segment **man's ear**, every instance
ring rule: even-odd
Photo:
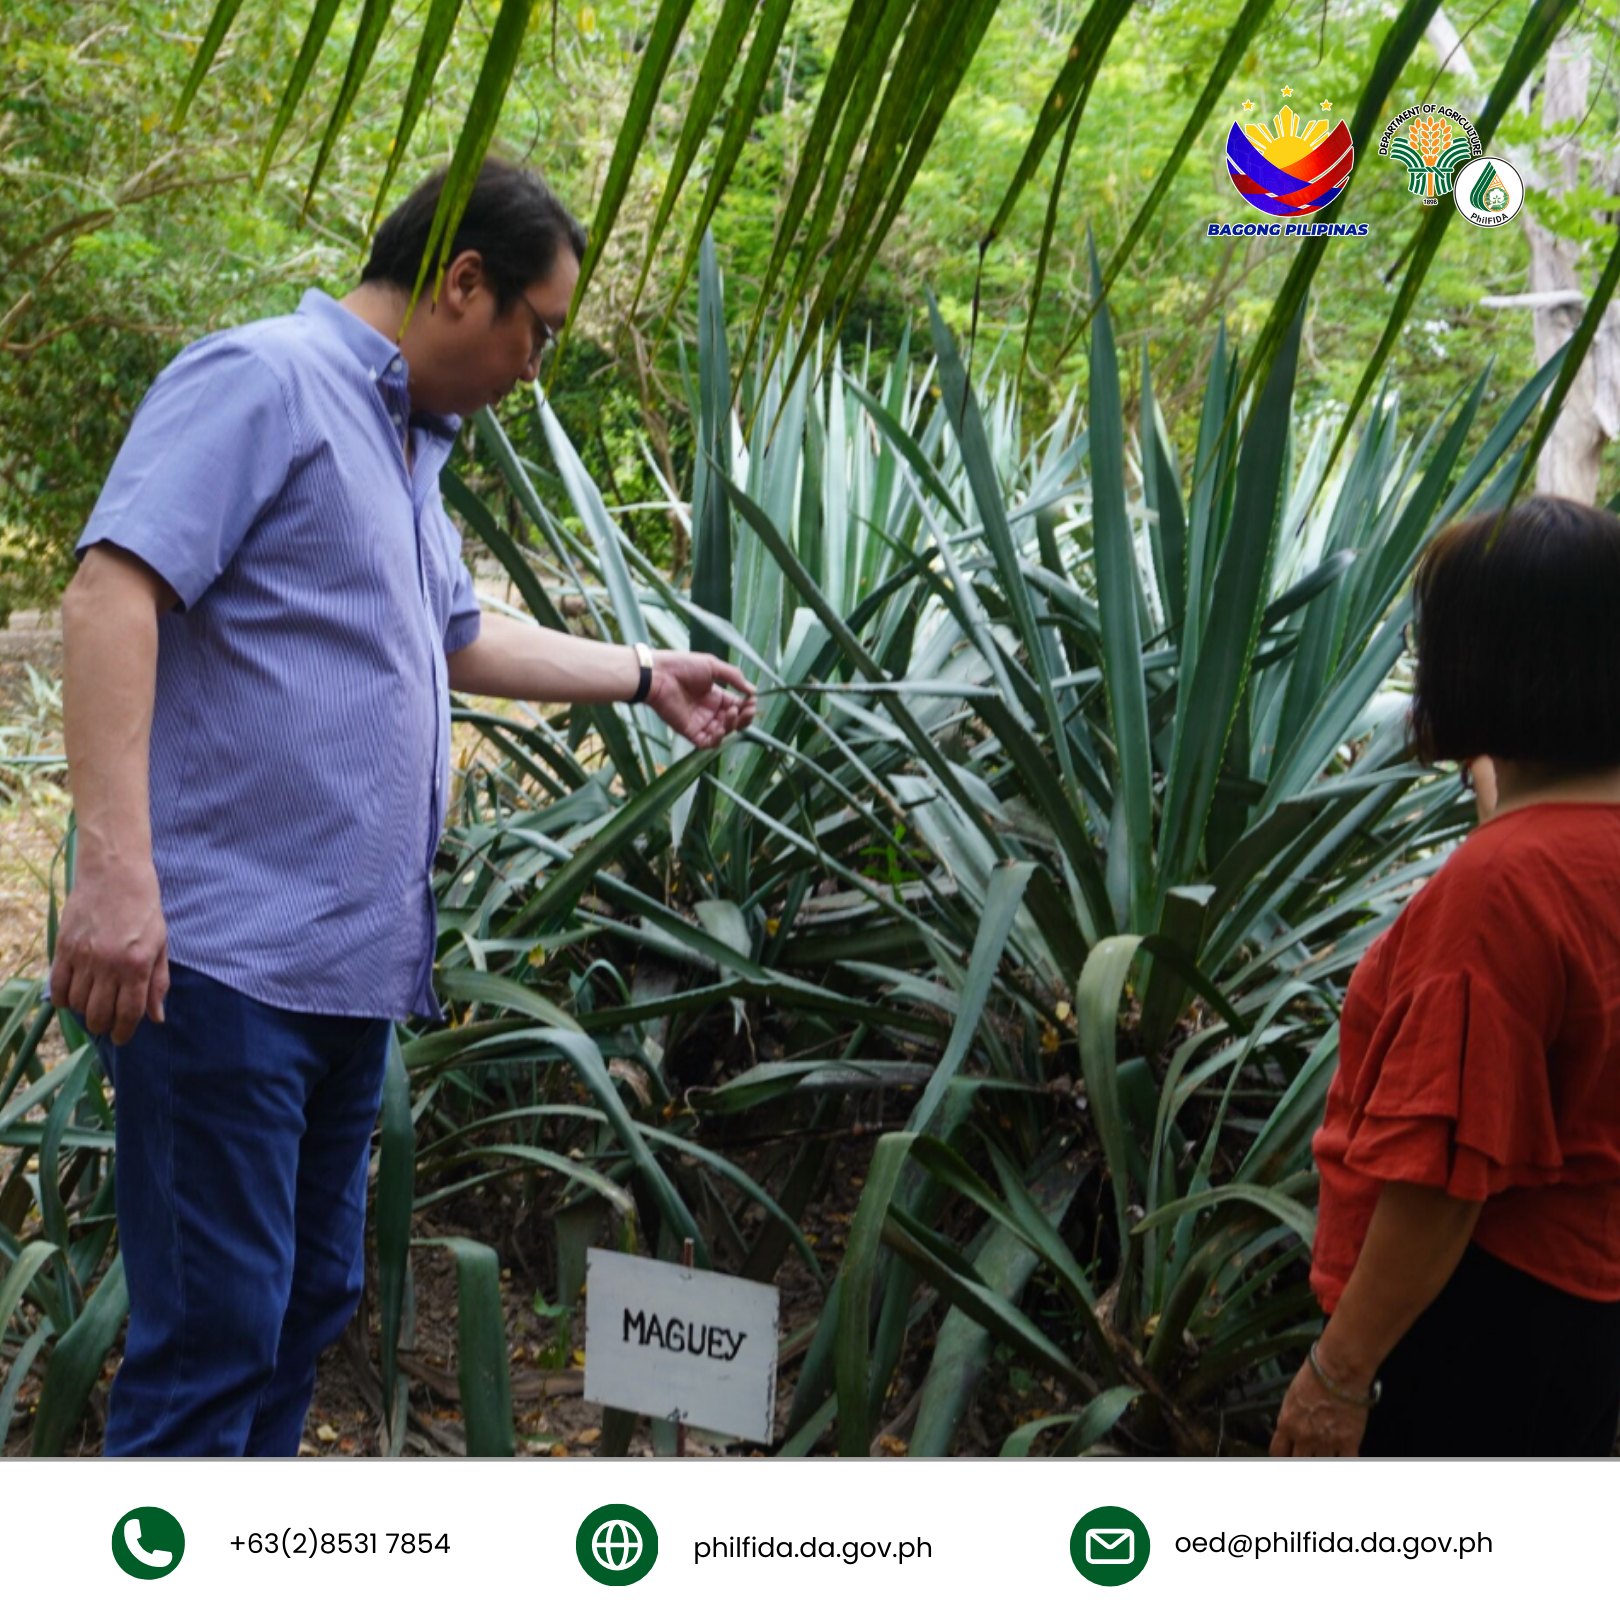
[[[446,269],[441,298],[453,315],[464,314],[483,288],[484,277],[481,253],[474,249],[468,249],[453,257]]]

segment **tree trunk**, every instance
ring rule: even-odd
[[[1582,291],[1577,269],[1583,245],[1556,235],[1534,217],[1533,199],[1539,191],[1554,196],[1566,194],[1581,181],[1581,123],[1588,116],[1593,56],[1589,43],[1566,31],[1552,45],[1541,90],[1543,128],[1550,131],[1562,122],[1574,125],[1574,132],[1546,136],[1525,168],[1526,200],[1520,215],[1531,251],[1529,286],[1533,296]],[[1537,471],[1537,491],[1593,502],[1597,495],[1603,444],[1620,435],[1620,311],[1611,303],[1541,455]],[[1557,301],[1550,298],[1532,305],[1537,366],[1545,363],[1572,334],[1584,314],[1585,298]],[[1620,172],[1613,150],[1589,152],[1590,180],[1602,192],[1611,191]]]

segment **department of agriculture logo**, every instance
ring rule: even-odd
[[[650,1572],[657,1558],[658,1536],[652,1521],[637,1508],[624,1504],[608,1504],[596,1509],[582,1521],[576,1537],[576,1555],[585,1572],[601,1584],[619,1586],[634,1584]]]
[[[1386,125],[1378,145],[1379,155],[1401,162],[1407,170],[1408,191],[1426,206],[1432,206],[1452,191],[1461,167],[1481,154],[1481,142],[1471,122],[1461,113],[1446,105],[1429,102],[1406,108]]]
[[[1071,1533],[1070,1554],[1078,1572],[1091,1583],[1103,1586],[1123,1585],[1136,1578],[1146,1566],[1150,1553],[1150,1539],[1145,1523],[1133,1513],[1122,1508],[1110,1506],[1091,1509],[1077,1521]]]
[[[1460,213],[1474,225],[1487,228],[1505,224],[1515,216],[1524,201],[1524,185],[1516,170],[1502,158],[1478,157],[1464,164],[1457,172],[1454,190],[1454,200]]]
[[[1340,197],[1354,164],[1354,145],[1344,120],[1332,123],[1329,117],[1301,116],[1288,101],[1296,92],[1288,85],[1280,91],[1285,103],[1270,124],[1234,121],[1229,131],[1226,149],[1229,179],[1248,205],[1278,218],[1298,218],[1321,210]],[[1330,115],[1333,103],[1326,99],[1317,104],[1320,112]],[[1255,102],[1244,101],[1243,113],[1253,113]]]
[[[118,1521],[113,1530],[111,1541],[113,1555],[120,1568],[127,1574],[138,1579],[158,1579],[173,1573],[183,1557],[185,1542],[184,1532],[178,1520],[164,1509],[148,1506],[131,1510]]]

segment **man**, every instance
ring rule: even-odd
[[[117,1210],[131,1306],[124,1361],[112,1391],[107,1454],[295,1455],[321,1349],[340,1333],[359,1300],[367,1161],[391,1022],[442,1015],[431,982],[437,931],[430,872],[448,795],[449,692],[572,703],[645,701],[693,744],[712,747],[754,717],[753,689],[736,668],[705,655],[600,644],[481,613],[437,484],[460,419],[532,378],[568,311],[584,247],[584,231],[536,177],[492,161],[477,182],[438,293],[405,316],[443,176],[423,184],[381,227],[360,285],[339,302],[312,290],[294,314],[211,335],[183,351],[147,394],[78,547],[83,563],[63,599],[65,740],[78,824],[77,880],[62,917],[50,993],[95,1035],[117,1098]]]

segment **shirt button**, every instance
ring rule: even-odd
[[[390,362],[388,369],[391,373],[397,374],[401,370],[403,363],[401,358],[397,357]]]
[[[392,419],[396,426],[403,426],[402,414],[396,411],[392,415]]]

